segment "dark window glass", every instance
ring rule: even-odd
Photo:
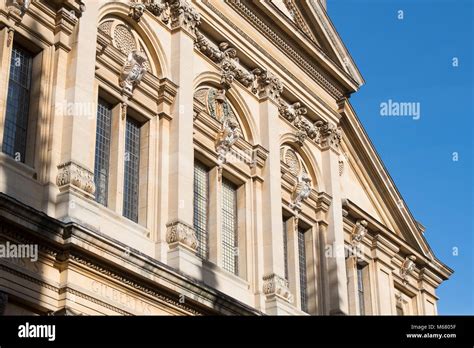
[[[197,251],[198,256],[204,259],[208,259],[208,240],[207,228],[208,214],[208,170],[205,166],[198,162],[195,162],[194,169],[194,218],[193,220],[197,238],[199,243]]]
[[[237,211],[236,186],[229,181],[223,178],[222,183],[222,246],[223,268],[228,271],[237,274],[238,272],[238,256],[237,233]]]
[[[106,206],[108,197],[109,164],[110,156],[110,136],[111,126],[112,106],[100,98],[98,102],[97,115],[96,140],[95,155],[94,177],[96,188],[95,195],[96,201]]]
[[[300,290],[301,306],[301,310],[308,313],[307,288],[307,276],[306,259],[305,236],[304,231],[299,229],[298,232],[298,251],[300,282]]]
[[[31,81],[33,56],[31,53],[19,46],[14,45],[12,50],[6,112],[2,150],[3,152],[19,161],[24,162],[26,149],[28,121],[29,105]]]
[[[357,265],[357,272],[358,292],[358,298],[360,311],[360,315],[365,315],[365,311],[364,292],[364,283],[363,278],[364,266],[360,265]]]
[[[135,222],[138,222],[139,188],[139,172],[140,150],[140,125],[134,120],[128,117],[127,116],[125,134],[124,175],[124,187],[123,210],[123,216]]]

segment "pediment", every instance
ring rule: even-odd
[[[336,31],[324,6],[317,0],[270,0],[270,2],[276,10],[280,12],[305,38],[315,45],[341,69],[353,78],[360,86],[365,82],[343,42]]]

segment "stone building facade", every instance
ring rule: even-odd
[[[0,309],[3,314],[205,315],[210,314],[249,315],[276,314],[302,315],[373,314],[437,314],[435,289],[453,272],[436,258],[424,238],[424,227],[414,219],[393,183],[350,104],[349,97],[364,81],[327,15],[324,1],[312,0],[153,0],[146,1],[60,0],[0,0],[0,240],[3,246],[38,246],[37,260],[20,255],[0,258]]]

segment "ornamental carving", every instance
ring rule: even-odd
[[[152,1],[146,4],[145,5],[147,10],[148,10],[154,15],[161,18],[161,19],[166,25],[169,21],[169,7],[167,1],[163,0],[152,0]]]
[[[188,0],[166,0],[169,8],[171,23],[171,28],[183,28],[188,30],[189,32],[194,33],[196,29],[200,24],[200,16],[196,9],[192,6]]]
[[[351,242],[353,246],[355,246],[359,245],[367,234],[368,232],[367,226],[368,224],[366,220],[357,220],[356,224],[353,229],[351,236]]]
[[[296,102],[292,104],[287,104],[286,102],[282,101],[281,101],[278,108],[280,115],[286,119],[291,122],[295,121],[295,119],[299,118],[307,113],[307,109],[303,107],[302,107],[300,102]]]
[[[196,29],[196,34],[195,47],[208,57],[215,63],[220,64],[221,70],[221,84],[224,90],[228,90],[231,86],[234,80],[240,81],[245,87],[250,87],[255,80],[255,73],[260,72],[259,68],[249,72],[241,66],[238,58],[236,49],[230,46],[228,42],[221,42],[217,48],[200,32]]]
[[[92,195],[94,194],[95,190],[94,176],[92,172],[73,162],[68,162],[58,166],[58,170],[59,170],[56,181],[57,185],[60,189],[68,185],[76,187]]]
[[[277,296],[281,298],[290,303],[294,302],[293,301],[293,296],[290,291],[288,281],[282,277],[275,274],[271,274],[263,277],[263,293],[268,297],[273,296]]]
[[[146,65],[147,59],[146,55],[142,52],[137,50],[133,50],[128,56],[126,61],[123,66],[119,80],[119,84],[123,91],[129,95],[133,94],[133,91],[138,84],[139,84],[146,72]]]
[[[311,179],[307,173],[303,172],[298,178],[297,183],[293,192],[292,196],[292,200],[293,200],[290,204],[290,208],[294,210],[297,214],[301,211],[302,207],[302,202],[306,200],[309,196],[311,192]]]
[[[272,73],[265,70],[255,69],[254,73],[256,77],[252,87],[252,92],[257,95],[261,98],[269,98],[276,101],[279,101],[281,93],[283,92],[283,85],[279,78]]]
[[[326,146],[334,149],[338,149],[342,138],[342,132],[341,128],[336,126],[333,124],[323,121],[319,121],[315,123],[318,128],[321,135],[321,142],[323,146]]]
[[[226,156],[230,151],[232,146],[236,143],[240,136],[239,133],[239,126],[237,121],[233,118],[227,117],[222,123],[216,139],[215,146],[218,157],[218,165],[220,169],[226,162]]]
[[[9,6],[8,5],[9,12],[13,13],[21,17],[25,16],[24,15],[28,10],[31,4],[31,0],[11,0]]]
[[[130,6],[129,17],[130,17],[137,22],[140,22],[142,16],[144,15],[146,8],[145,4],[141,3],[131,3]]]
[[[408,284],[408,276],[414,272],[416,266],[415,262],[416,260],[416,256],[412,255],[406,257],[401,266],[400,273],[401,276],[404,284]]]
[[[170,247],[174,247],[178,245],[181,245],[190,249],[193,251],[196,251],[199,243],[198,241],[193,227],[179,221],[174,221],[174,222],[167,224],[167,229],[166,240]]]

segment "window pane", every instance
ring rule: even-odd
[[[140,126],[136,121],[128,117],[127,116],[126,123],[125,138],[124,181],[124,190],[123,211],[123,215],[134,222],[138,222],[138,201],[139,179],[140,135]]]
[[[208,258],[207,238],[208,238],[207,230],[208,208],[208,171],[206,167],[199,162],[195,162],[194,169],[194,226],[197,238],[199,242],[197,251],[197,255],[204,259]]]
[[[298,248],[299,262],[300,284],[301,311],[308,312],[307,295],[307,280],[306,257],[305,240],[304,231],[298,229]]]
[[[235,185],[223,178],[222,185],[222,244],[223,268],[232,273],[237,274],[238,272],[238,263],[237,232],[237,213],[236,190]]]
[[[360,312],[361,315],[365,315],[365,311],[364,292],[363,273],[364,267],[360,265],[357,265],[357,271],[358,291],[358,297]]]
[[[106,206],[107,205],[108,191],[109,169],[110,147],[110,135],[112,111],[111,105],[100,98],[98,102],[97,116],[96,139],[95,155],[94,178],[96,187],[95,198],[96,196],[96,201]]]
[[[3,140],[2,151],[8,155],[23,162],[25,161],[28,119],[30,91],[33,55],[29,52],[19,46],[14,45],[12,50],[6,112],[4,130],[4,136]]]

